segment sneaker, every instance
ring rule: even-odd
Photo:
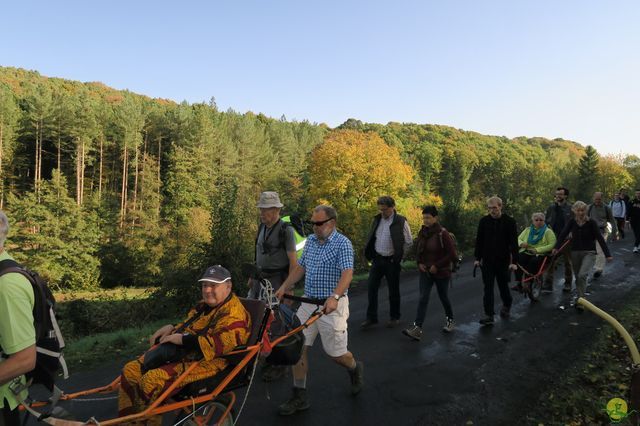
[[[493,316],[487,316],[479,320],[479,323],[482,325],[492,325],[494,324],[494,320]]]
[[[419,341],[421,340],[422,332],[422,330],[420,326],[414,325],[401,331],[403,334],[414,340]]]
[[[639,253],[640,251],[640,246],[636,246],[635,248],[634,246],[633,253]]]
[[[376,320],[366,319],[365,321],[360,324],[360,328],[363,329],[367,329],[377,324],[379,322]]]
[[[599,278],[602,274],[603,271],[601,270],[596,270],[593,274],[593,278],[596,279],[594,278]]]
[[[400,320],[398,319],[391,319],[387,322],[386,326],[389,328],[392,328],[397,326],[400,324]]]
[[[262,369],[262,380],[266,382],[272,382],[284,377],[287,371],[287,367],[285,366],[272,365],[266,364]]]
[[[562,290],[562,291],[566,293],[570,293],[571,291],[572,290],[570,286],[564,286]]]
[[[453,331],[455,327],[455,323],[453,319],[454,318],[446,317],[445,326],[444,324],[443,331],[449,333]]]
[[[302,411],[310,408],[310,404],[307,398],[306,389],[294,387],[293,390],[293,396],[287,401],[279,406],[278,409],[279,414],[284,416],[291,415],[298,411]]]
[[[357,395],[362,390],[363,384],[363,363],[360,361],[356,361],[356,367],[352,370],[348,370],[350,378],[351,384],[351,391],[352,395]]]
[[[506,319],[510,317],[510,307],[505,307],[504,305],[501,309],[500,313],[500,317]]]

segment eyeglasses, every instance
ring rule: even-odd
[[[321,226],[330,221],[334,219],[332,218],[327,219],[322,221],[312,221],[308,222],[310,223],[314,226]]]

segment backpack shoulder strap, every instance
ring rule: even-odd
[[[0,276],[2,276],[8,273],[13,272],[18,272],[13,269],[16,268],[20,268],[20,264],[19,264],[15,261],[11,259],[7,259],[0,261]]]
[[[263,223],[260,223],[257,230],[254,243],[254,260],[258,259],[257,258],[257,246],[259,237],[264,225]]]
[[[286,249],[286,236],[287,228],[292,225],[288,222],[286,222],[281,219],[280,218],[279,241],[279,247]]]
[[[438,235],[439,235],[439,240],[442,248],[444,249],[443,236],[443,232],[446,230],[443,226],[442,228]]]

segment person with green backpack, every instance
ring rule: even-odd
[[[283,205],[277,192],[267,191],[261,193],[256,207],[260,210],[260,223],[255,242],[255,263],[260,269],[263,277],[270,282],[274,292],[278,290],[297,263],[297,247],[295,231],[290,223],[282,220],[280,214]],[[264,365],[262,371],[262,379],[267,382],[277,380],[286,373],[286,368],[281,366]],[[249,288],[248,298],[259,299],[265,299],[268,295],[264,291],[260,280],[251,277],[248,282]]]

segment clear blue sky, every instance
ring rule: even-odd
[[[602,153],[640,153],[640,1],[419,1],[183,1],[129,1],[15,1],[4,4],[0,13],[0,64],[36,70],[45,75],[84,81],[100,81],[113,87],[157,97],[200,102],[214,96],[220,109],[261,112],[274,117],[326,123],[334,127],[351,117],[368,122],[386,123],[390,121],[443,124],[493,135],[560,137],[595,146]]]

